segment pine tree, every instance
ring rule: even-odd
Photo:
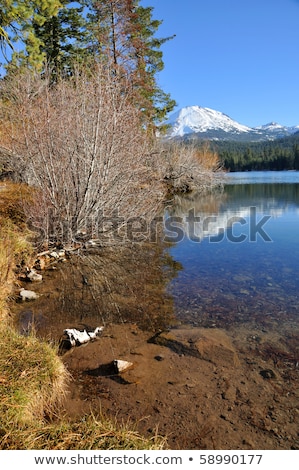
[[[293,148],[294,158],[294,168],[295,170],[299,170],[299,144],[294,144]]]
[[[71,69],[74,62],[79,62],[85,52],[85,48],[83,43],[86,33],[86,21],[83,15],[83,6],[75,6],[71,0],[61,0],[62,6],[57,15],[53,15],[41,24],[38,22],[33,22],[34,35],[40,42],[39,48],[44,57],[44,60],[54,76],[61,73],[68,74]]]
[[[173,37],[159,39],[155,35],[162,21],[152,19],[153,7],[141,7],[138,0],[84,0],[89,10],[90,50],[102,60],[106,60],[112,69],[114,74],[123,75],[130,81],[135,98],[135,103],[142,111],[148,128],[153,127],[164,118],[166,114],[174,108],[176,102],[171,99],[170,95],[161,90],[157,84],[156,76],[164,67],[161,48],[164,43]]]
[[[26,44],[28,53],[27,55],[36,60],[40,43],[38,39],[36,38],[32,29],[32,23],[43,24],[48,17],[57,15],[58,11],[62,7],[60,0],[2,0],[1,4],[0,21],[0,41],[3,50],[7,44],[13,49],[14,43],[17,41],[22,41]],[[22,54],[24,57],[26,54]]]
[[[69,0],[5,0],[6,10],[1,14],[0,35],[5,38],[5,26],[14,24],[14,18],[18,18],[19,30],[19,38],[25,43],[25,50],[13,55],[12,65],[25,65],[42,71],[46,63],[53,71],[53,75],[70,70],[74,61],[88,61],[89,57],[107,64],[118,79],[123,79],[130,83],[134,104],[142,111],[145,126],[149,129],[154,129],[175,106],[175,101],[157,85],[157,75],[164,67],[162,49],[164,43],[173,37],[159,38],[155,36],[162,21],[153,19],[153,7],[142,7],[139,0],[79,0],[75,3]]]

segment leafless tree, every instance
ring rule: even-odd
[[[209,191],[221,183],[220,171],[221,165],[217,154],[210,149],[208,144],[204,144],[200,147],[192,144],[186,144],[179,142],[172,141],[163,144],[163,162],[161,169],[170,192],[174,193],[191,192],[204,192]]]
[[[164,190],[157,180],[157,153],[152,148],[154,144],[141,124],[140,111],[132,105],[130,86],[123,78],[119,80],[111,71],[103,66],[96,64],[89,71],[78,69],[71,78],[58,81],[55,85],[51,85],[50,80],[28,71],[7,79],[1,86],[2,105],[5,109],[6,128],[10,129],[10,149],[14,156],[14,165],[24,181],[36,189],[39,204],[27,209],[33,224],[51,239],[53,233],[62,235],[64,243],[74,241],[79,232],[89,237],[98,235],[103,230],[119,230],[131,217],[147,219],[154,216],[164,196]]]

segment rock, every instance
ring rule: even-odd
[[[30,300],[34,300],[38,298],[39,297],[37,293],[33,291],[29,290],[25,290],[23,287],[20,291],[20,295],[23,301]]]
[[[267,370],[262,370],[260,371],[260,375],[265,379],[275,379],[276,377],[275,373],[271,370],[269,369],[265,369]]]
[[[28,279],[32,282],[41,282],[43,278],[41,274],[37,273],[34,269],[29,269],[31,270],[28,270],[26,275],[27,279]]]
[[[44,270],[47,266],[50,258],[48,256],[44,256],[37,259],[36,258],[35,265],[34,265],[36,269],[40,270]]]
[[[166,358],[162,355],[160,354],[158,355],[156,355],[155,358],[157,361],[162,361]]]
[[[235,401],[236,399],[236,389],[233,387],[229,387],[228,389],[223,392],[222,393],[221,395],[224,400]]]
[[[88,331],[85,329],[81,331],[77,329],[65,329],[64,331],[64,335],[66,335],[72,347],[73,346],[78,346],[82,344],[87,343],[93,339],[97,338],[102,332],[104,328],[105,327],[98,327],[93,331]]]
[[[116,371],[116,373],[121,373],[126,371],[132,368],[134,364],[131,362],[126,361],[122,360],[114,360],[113,363],[113,365]]]
[[[149,341],[169,348],[177,353],[196,357],[218,364],[225,365],[230,367],[239,365],[239,361],[237,353],[231,342],[229,336],[222,330],[214,328],[213,329],[197,328],[180,328],[158,333],[152,338]]]

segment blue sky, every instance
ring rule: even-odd
[[[299,0],[141,0],[141,5],[154,7],[153,18],[164,20],[158,31],[158,36],[163,37],[176,34],[176,38],[162,46],[165,70],[159,76],[159,83],[163,90],[170,93],[177,102],[179,108],[191,105],[197,105],[221,111],[240,123],[253,127],[273,121],[289,126],[299,125]]]

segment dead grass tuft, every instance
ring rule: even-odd
[[[104,417],[103,414],[97,417],[91,414],[78,421],[74,422],[61,421],[53,424],[32,426],[29,428],[18,429],[0,436],[0,449],[21,450],[27,450],[31,449],[40,450],[93,450],[97,449],[106,450],[160,450],[166,448],[166,439],[156,434],[151,438],[144,438],[139,433],[134,430],[134,425],[128,422],[122,425]]]
[[[1,351],[0,364],[1,390],[2,399],[0,405],[0,411],[2,419],[2,428],[17,425],[21,426],[40,421],[53,414],[54,410],[63,400],[67,375],[63,365],[59,359],[55,350],[49,344],[43,343],[33,336],[23,337],[7,325],[2,324],[0,328],[0,347]]]

